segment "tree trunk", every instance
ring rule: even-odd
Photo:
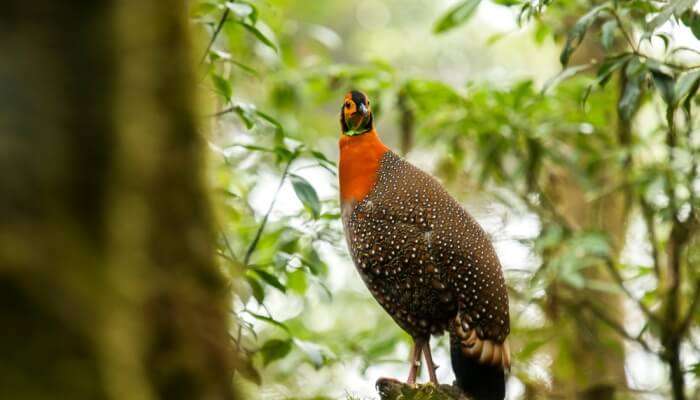
[[[614,293],[606,293],[595,290],[555,286],[548,295],[550,304],[546,311],[549,321],[556,326],[561,340],[567,341],[565,354],[554,350],[552,371],[555,391],[567,398],[590,399],[614,399],[617,388],[626,387],[624,340],[596,316],[577,307],[562,306],[559,300],[572,297],[575,302],[597,304],[615,323],[624,326],[621,295]],[[547,172],[545,176],[544,192],[548,195],[568,224],[576,229],[600,231],[608,234],[612,242],[612,257],[617,258],[624,244],[630,208],[630,194],[618,189],[594,201],[587,200],[585,191],[570,171],[552,168],[544,168]],[[572,65],[589,63],[593,59],[600,60],[604,58],[603,50],[595,37],[588,35],[571,58]],[[625,176],[624,166],[611,165],[595,177],[598,188],[619,187]],[[616,127],[607,132],[623,148],[630,144],[631,130],[629,122],[620,118]],[[604,265],[584,270],[585,278],[614,285],[614,281],[606,271]],[[575,317],[569,315],[560,317],[562,312],[577,313]],[[566,22],[571,25],[576,21],[572,19]],[[624,82],[618,82],[619,86],[624,87]],[[559,310],[560,306],[568,309]]]
[[[0,285],[2,338],[0,342],[0,398],[17,399],[233,399],[227,316],[227,289],[212,257],[214,238],[208,200],[202,177],[204,165],[203,146],[195,125],[194,87],[187,36],[185,2],[145,2],[137,0],[69,2],[8,0],[0,16],[0,111]]]
[[[617,293],[605,293],[597,290],[573,288],[562,284],[550,288],[546,313],[550,322],[557,328],[559,340],[565,341],[564,345],[553,348],[553,390],[565,398],[588,399],[614,399],[617,388],[626,386],[624,347],[622,338],[592,313],[575,304],[594,304],[605,312],[617,324],[624,326],[621,299]],[[624,238],[628,211],[624,194],[613,193],[591,203],[585,201],[585,194],[567,171],[556,171],[550,167],[546,191],[570,225],[584,229],[599,230],[607,233],[613,241],[612,246],[613,258],[619,254]],[[582,271],[588,280],[614,283],[602,264]],[[599,184],[606,185],[604,178]],[[611,168],[612,174],[618,173]]]

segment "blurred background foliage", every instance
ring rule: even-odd
[[[190,15],[200,51],[199,83],[208,106],[210,177],[217,192],[220,232],[218,254],[233,291],[231,338],[237,350],[236,382],[249,398],[313,398],[372,397],[374,380],[382,374],[403,377],[409,339],[371,299],[349,262],[339,220],[336,169],[339,109],[343,94],[353,87],[370,94],[381,137],[389,146],[441,179],[493,236],[510,287],[515,364],[508,384],[509,398],[696,398],[700,392],[700,308],[699,163],[700,132],[695,111],[700,75],[700,15],[692,0],[650,1],[440,1],[398,0],[316,1],[192,0]],[[451,382],[449,367],[439,369],[441,380]],[[437,363],[449,364],[444,342]]]

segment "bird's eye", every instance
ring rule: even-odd
[[[350,108],[351,104],[350,102],[345,102],[345,106],[346,108]]]

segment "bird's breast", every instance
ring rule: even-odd
[[[340,139],[339,180],[341,203],[356,203],[362,201],[369,193],[376,183],[382,157],[389,150],[381,141],[374,130],[364,134],[355,136],[344,136]]]

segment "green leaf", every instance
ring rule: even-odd
[[[583,40],[587,31],[595,21],[601,11],[610,7],[606,4],[595,7],[579,19],[569,32],[567,38],[565,45],[560,55],[560,61],[563,66],[567,65],[572,54],[581,43]]]
[[[636,111],[642,94],[641,85],[643,81],[642,74],[636,71],[638,65],[631,61],[627,66],[626,70],[627,78],[628,78],[621,97],[618,103],[618,111],[621,118],[626,121],[630,120]]]
[[[675,93],[674,89],[675,83],[674,78],[666,73],[657,69],[651,69],[652,77],[655,85],[661,94],[662,97],[668,106],[672,106],[676,104],[675,99]]]
[[[488,37],[485,43],[489,46],[493,45],[501,40],[507,36],[509,34],[506,32],[498,32]]]
[[[225,6],[239,18],[243,19],[250,16],[255,12],[255,8],[251,4],[242,2],[229,2],[231,1],[225,3]]]
[[[588,63],[583,65],[579,65],[572,67],[568,67],[564,69],[558,74],[550,79],[544,84],[541,94],[544,94],[550,89],[557,86],[559,83],[575,75],[580,71],[588,69],[590,66]]]
[[[250,275],[246,275],[246,280],[250,286],[254,297],[258,302],[258,303],[262,303],[264,299],[265,295],[264,289],[258,280],[254,277]]]
[[[250,268],[250,271],[254,272],[258,276],[265,282],[270,285],[284,293],[286,293],[286,287],[280,282],[278,278],[268,272],[258,268]]]
[[[695,363],[694,365],[690,367],[690,371],[697,377],[700,377],[700,361],[699,363]]]
[[[312,274],[316,276],[323,274],[327,271],[327,266],[323,262],[315,249],[311,245],[302,259],[303,264],[307,266]]]
[[[242,357],[238,356],[233,364],[235,368],[243,377],[259,386],[262,382],[261,375],[253,365],[251,361],[248,357]]]
[[[311,184],[304,178],[295,174],[290,174],[290,178],[295,192],[298,198],[307,209],[312,212],[313,218],[319,218],[321,206],[317,193]]]
[[[688,9],[685,13],[682,14],[681,19],[682,23],[688,27],[692,32],[694,36],[698,39],[700,39],[700,14],[692,9]]]
[[[653,35],[659,38],[664,42],[664,49],[668,49],[670,44],[672,40],[672,38],[669,34],[662,32],[658,33],[654,34],[656,35]]]
[[[277,48],[275,44],[267,37],[255,26],[243,21],[238,21],[238,23],[251,33],[261,42],[270,48],[277,53]]]
[[[273,339],[268,341],[261,347],[259,351],[262,355],[263,359],[263,363],[266,367],[270,363],[276,360],[283,358],[291,351],[292,347],[292,340],[285,340]]]
[[[307,288],[307,283],[306,274],[302,268],[293,271],[287,274],[287,286],[291,291],[296,293],[300,295],[305,295]]]
[[[212,48],[209,53],[209,57],[212,62],[220,59],[230,63],[251,74],[252,75],[258,76],[258,73],[251,67],[237,61],[232,58],[231,54],[225,51],[217,50]]]
[[[255,114],[260,118],[264,120],[274,126],[276,131],[283,135],[284,131],[282,125],[274,118],[268,114],[258,110],[255,110]]]
[[[612,73],[619,69],[627,62],[632,58],[632,54],[627,53],[616,57],[608,58],[602,63],[596,74],[596,83],[602,87],[604,87],[612,76]]]
[[[695,4],[696,0],[671,0],[647,25],[647,31],[652,32],[668,21],[672,15],[679,16],[689,9]]]
[[[335,166],[335,162],[332,161],[327,158],[324,154],[320,152],[315,150],[311,150],[310,152],[314,158],[322,162],[323,163],[329,164],[331,166]]]
[[[535,42],[538,44],[542,44],[546,38],[548,36],[552,33],[551,28],[547,24],[540,22],[536,24],[536,26],[534,34],[535,38]]]
[[[228,80],[217,74],[212,74],[212,80],[215,88],[217,92],[223,96],[226,100],[226,102],[230,102],[232,95],[232,88],[231,84]]]
[[[327,158],[324,154],[318,151],[314,150],[310,150],[310,154],[318,161],[318,165],[325,169],[330,173],[335,176],[337,175],[336,164],[332,161]]]
[[[241,119],[244,123],[247,129],[252,129],[255,125],[255,119],[256,111],[255,106],[251,104],[242,103],[238,103],[234,105],[233,110]]]
[[[481,1],[479,0],[465,0],[451,9],[438,20],[433,29],[433,33],[443,33],[467,22],[473,15]]]
[[[294,339],[294,344],[304,353],[316,370],[320,369],[324,365],[326,360],[332,355],[329,350],[315,343],[310,342],[298,339]]]
[[[254,318],[264,322],[268,323],[281,329],[288,333],[290,332],[288,327],[285,324],[270,317],[252,312],[248,310],[246,312]]]
[[[611,19],[603,24],[601,28],[601,43],[605,50],[611,50],[614,43],[615,32],[618,26],[616,19]]]
[[[682,102],[686,98],[692,98],[695,94],[697,92],[700,81],[700,70],[696,70],[682,75],[678,78],[674,90],[674,97],[677,102]]]
[[[585,90],[581,99],[581,104],[585,106],[591,93],[596,86],[605,87],[612,77],[613,73],[619,69],[629,61],[634,56],[628,52],[620,55],[606,58],[600,65],[596,74],[596,79]]]
[[[236,66],[242,70],[256,77],[260,77],[257,71],[253,68],[247,65],[232,59],[231,59],[227,61]]]
[[[231,148],[238,147],[253,151],[273,153],[274,149],[253,145],[243,144],[231,144],[224,147],[225,148]]]

